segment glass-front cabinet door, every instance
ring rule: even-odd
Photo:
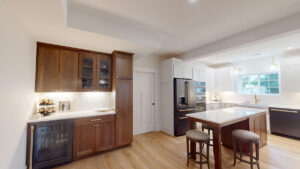
[[[98,90],[103,91],[111,91],[112,85],[111,86],[112,78],[111,80],[112,61],[112,57],[110,56],[102,55],[98,57],[97,62],[97,86]]]
[[[95,63],[96,58],[94,55],[87,53],[80,53],[79,71],[80,83],[80,90],[86,91],[95,90],[95,84],[94,86],[95,80],[95,69],[96,61]]]

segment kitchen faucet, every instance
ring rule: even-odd
[[[259,103],[257,102],[260,101],[257,97],[256,93],[254,96],[254,98],[255,104]]]

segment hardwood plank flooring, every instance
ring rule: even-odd
[[[151,132],[145,134],[134,136],[134,141],[131,146],[85,159],[73,162],[69,164],[54,168],[57,169],[191,169],[200,168],[198,164],[190,162],[189,167],[186,166],[186,145],[185,136],[177,137],[170,136],[162,132]],[[260,149],[260,163],[261,169],[296,169],[300,168],[300,141],[272,135],[268,135],[268,144]],[[237,166],[233,167],[233,156],[232,150],[222,146],[223,160],[223,169],[250,169],[250,165],[237,162]],[[210,164],[211,169],[214,169],[214,161],[212,148],[210,148]],[[207,169],[207,165],[203,165],[203,169]],[[255,165],[253,169],[257,169]]]

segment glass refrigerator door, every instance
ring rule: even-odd
[[[45,121],[44,123],[36,125],[34,135],[33,161],[35,165],[36,164],[46,162],[52,160],[61,158],[65,157],[69,155],[69,149],[70,145],[68,145],[72,143],[72,136],[71,138],[72,134],[71,132],[73,132],[70,124],[68,123],[55,123],[49,124]]]

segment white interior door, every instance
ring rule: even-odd
[[[138,134],[154,131],[155,127],[155,94],[155,84],[154,73],[136,72],[134,72],[133,85],[133,121],[134,135]]]

